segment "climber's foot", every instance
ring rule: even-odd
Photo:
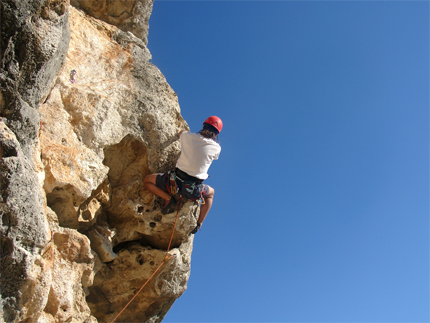
[[[162,208],[161,213],[165,215],[166,214],[168,214],[172,212],[176,209],[177,203],[175,199],[175,198],[172,197],[170,200],[166,201],[166,203],[164,207]]]

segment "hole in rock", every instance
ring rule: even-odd
[[[149,247],[153,249],[163,250],[163,251],[167,250],[169,244],[170,234],[169,230],[164,233],[160,233],[155,236],[142,235],[140,239],[138,240],[122,242],[113,247],[113,252],[117,254],[123,250],[127,250],[131,249],[134,244],[138,244],[144,247]],[[171,249],[175,248],[179,248],[181,244],[181,240],[174,238],[171,244]]]
[[[76,229],[79,227],[78,213],[77,209],[76,209],[83,200],[82,198],[75,193],[75,189],[72,185],[68,184],[63,187],[55,187],[52,192],[47,194],[47,205],[57,214],[60,226],[65,227]]]
[[[11,239],[2,237],[1,243],[3,254],[2,256],[5,257],[11,255],[14,249],[13,242]]]
[[[150,225],[150,227],[154,228],[156,225],[156,223],[155,222],[151,222]]]
[[[19,154],[18,153],[15,147],[6,143],[1,143],[0,148],[0,157],[6,158],[7,157],[15,157]]]
[[[143,255],[139,255],[137,258],[137,262],[138,261],[140,265],[143,265],[145,261],[145,260]]]
[[[127,241],[125,242],[119,243],[119,244],[113,247],[113,252],[117,254],[122,250],[130,249],[131,245],[137,243],[137,241]]]
[[[144,211],[144,207],[143,206],[139,206],[137,210],[138,213],[142,213]]]

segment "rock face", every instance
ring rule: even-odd
[[[151,55],[146,46],[149,15],[152,9],[152,1],[96,1],[72,0],[71,4],[66,0],[1,0],[2,33],[1,38],[0,154],[1,276],[1,317],[6,322],[110,322],[149,278],[165,257],[176,214],[161,215],[160,201],[143,187],[143,179],[148,174],[173,168],[180,151],[177,133],[188,126],[181,116],[177,97],[159,70],[149,62]],[[188,201],[181,209],[169,253],[173,257],[167,261],[119,318],[120,322],[160,322],[174,302],[185,290],[189,276],[193,237],[189,234],[196,224],[198,206]]]
[[[72,5],[82,10],[89,15],[113,25],[126,32],[130,31],[132,33],[137,37],[143,40],[145,44],[147,44],[148,30],[148,23],[152,9],[153,0],[109,0],[105,1],[93,0],[71,0]]]

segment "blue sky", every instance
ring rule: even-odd
[[[178,96],[183,116],[193,131],[199,131],[206,116],[217,115],[224,120],[224,128],[220,136],[222,148],[220,159],[213,163],[207,183],[216,189],[214,205],[195,241],[188,290],[174,304],[163,322],[429,322],[429,1],[155,1],[150,23],[148,46],[153,56],[152,62],[160,69]]]

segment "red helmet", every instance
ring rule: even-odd
[[[208,124],[211,125],[218,130],[219,134],[221,132],[223,125],[222,121],[219,117],[215,116],[211,116],[205,120],[204,123],[204,124]]]

